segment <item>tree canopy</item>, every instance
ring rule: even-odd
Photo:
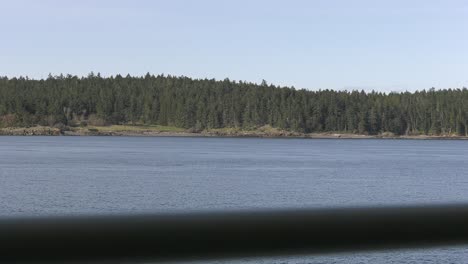
[[[394,93],[322,90],[316,91],[275,86],[264,82],[260,84],[239,81],[204,79],[194,79],[181,76],[148,75],[137,77],[119,75],[105,78],[92,73],[85,77],[79,77],[70,75],[50,76],[46,79],[33,80],[26,77],[14,78],[0,77],[0,127],[44,125],[53,126],[59,124],[71,126],[93,124],[97,125],[116,124],[158,124],[198,130],[213,128],[233,127],[250,129],[266,125],[292,131],[308,133],[317,132],[333,132],[371,134],[390,132],[398,135],[407,134],[423,134],[432,135],[449,134],[468,135],[468,92],[467,88],[438,90],[432,89],[413,92]]]

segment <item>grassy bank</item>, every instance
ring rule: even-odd
[[[172,132],[177,133],[186,132],[186,129],[171,126],[151,125],[112,125],[110,126],[88,126],[82,129],[89,130],[93,130],[103,132],[126,132],[124,131],[133,132]]]

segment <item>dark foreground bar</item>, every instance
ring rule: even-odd
[[[243,212],[126,216],[13,219],[0,220],[0,262],[37,261],[145,261],[190,260],[252,256],[268,256],[294,254],[311,254],[348,251],[452,245],[468,243],[468,205],[448,205],[442,206],[331,209]]]

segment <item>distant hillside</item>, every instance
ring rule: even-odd
[[[265,82],[258,84],[240,82],[193,79],[185,77],[147,75],[143,77],[120,76],[105,78],[90,73],[89,77],[63,76],[50,77],[44,80],[32,80],[25,78],[0,78],[0,127],[25,127],[37,125],[55,127],[99,126],[115,124],[130,124],[171,126],[196,131],[221,128],[255,129],[266,125],[283,130],[302,133],[336,132],[374,135],[388,133],[399,135],[468,135],[468,89],[431,90],[409,93],[373,93],[324,90],[320,91],[312,91],[269,85]]]

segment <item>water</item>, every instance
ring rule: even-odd
[[[207,210],[303,207],[328,207],[362,205],[468,202],[468,141],[370,140],[219,138],[131,137],[0,137],[0,217],[39,215],[55,215],[132,213]],[[241,262],[260,263],[460,263],[468,258],[468,248],[450,248],[362,253],[306,257],[294,257],[267,259],[245,259]]]

